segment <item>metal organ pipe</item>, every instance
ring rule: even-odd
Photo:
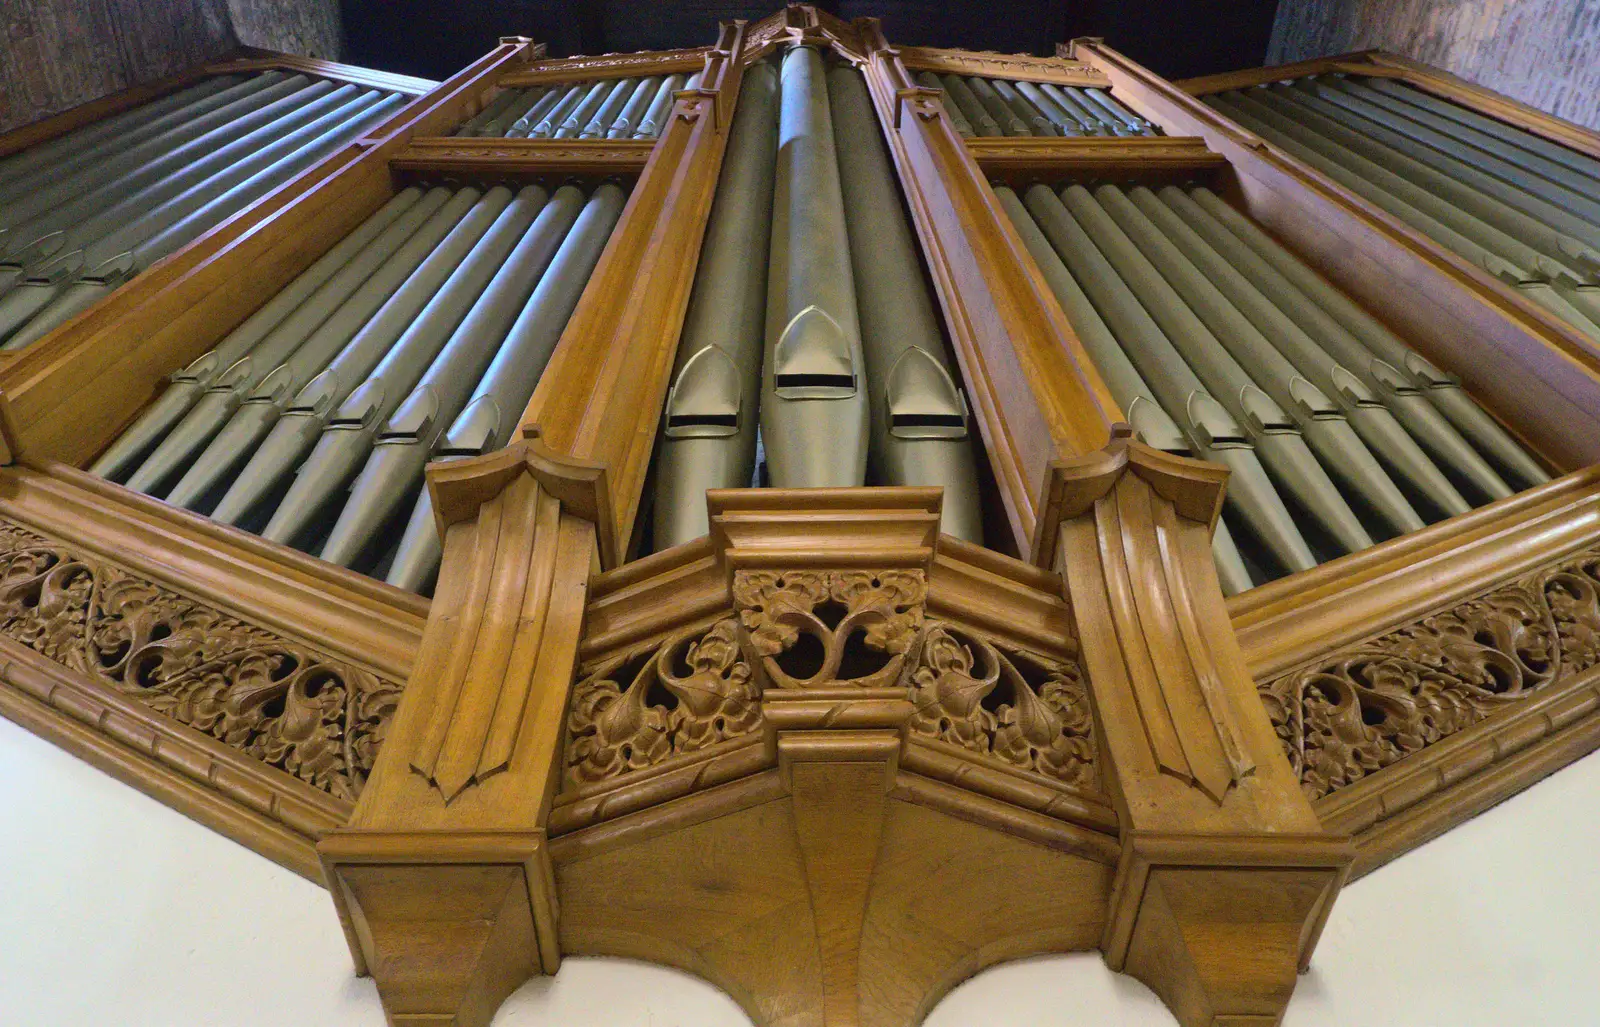
[[[869,458],[876,480],[889,485],[943,486],[942,530],[971,542],[983,541],[978,488],[966,403],[951,374],[941,329],[872,103],[860,71],[838,65],[828,72],[827,80],[856,293],[870,411]]]
[[[705,490],[749,485],[754,474],[766,304],[767,268],[750,254],[769,253],[778,129],[779,84],[776,70],[764,61],[745,72],[680,340],[658,448],[652,540],[659,550],[702,536],[709,530]]]
[[[822,59],[816,48],[801,46],[788,51],[783,60],[778,153],[775,174],[761,409],[761,425],[771,482],[777,488],[863,485],[869,429],[862,350],[837,161]]]

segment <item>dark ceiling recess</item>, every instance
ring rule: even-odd
[[[1165,77],[1178,78],[1262,64],[1278,0],[1015,0],[1006,3],[975,0],[880,0],[876,3],[834,0],[816,5],[847,19],[863,16],[881,17],[888,37],[895,42],[1011,52],[1052,53],[1055,42],[1081,36],[1098,36]],[[521,34],[547,43],[552,57],[705,45],[714,41],[719,20],[761,18],[779,7],[776,2],[741,4],[709,0],[663,3],[640,0],[342,0],[346,62],[442,80],[489,50],[501,35]]]

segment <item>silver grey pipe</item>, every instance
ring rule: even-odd
[[[1156,449],[1191,457],[1204,453],[1202,446],[1186,435],[1155,399],[1151,390],[1105,324],[1023,202],[1010,187],[996,185],[995,192],[1062,309],[1139,441]],[[1249,589],[1255,584],[1223,520],[1219,519],[1211,546],[1224,594],[1232,595]]]
[[[943,487],[941,527],[944,532],[980,545],[983,539],[980,498],[967,405],[952,375],[941,326],[877,117],[862,74],[853,67],[836,66],[826,74],[857,301],[870,413],[869,464],[877,481],[890,485]]]
[[[1358,81],[1341,76],[1327,80],[1329,85],[1367,108],[1381,110],[1409,134],[1442,152],[1454,156],[1600,224],[1600,200],[1595,194],[1599,185],[1591,174],[1573,170],[1559,163],[1525,151],[1510,151],[1494,137],[1475,133],[1425,110],[1402,104]]]
[[[954,103],[978,137],[997,137],[1006,134],[960,75],[942,74],[939,79],[943,85],[947,100]]]
[[[1282,283],[1270,267],[1199,205],[1191,202],[1177,190],[1163,191],[1163,199],[1214,249],[1243,273],[1316,343],[1314,347],[1301,346],[1306,369],[1326,374],[1325,385],[1343,401],[1353,424],[1371,448],[1399,472],[1403,481],[1423,493],[1445,514],[1458,514],[1470,507],[1418,442],[1492,499],[1509,494],[1509,487],[1421,396],[1414,385],[1315,307]],[[1319,350],[1334,362],[1313,367]]]
[[[479,130],[480,137],[497,138],[505,137],[512,126],[529,113],[549,91],[540,87],[533,87],[516,91],[514,100],[507,108],[485,123]]]
[[[463,406],[461,378],[439,381],[430,399],[429,425],[407,416],[410,401],[402,405],[381,436],[367,465],[352,488],[352,495],[321,554],[323,558],[348,565],[408,493],[420,485],[431,453],[450,460],[484,454],[504,447],[512,439],[526,407],[626,203],[626,192],[610,182],[598,186],[521,314]],[[424,587],[437,570],[442,552],[428,492],[423,487],[386,578],[388,583],[415,591]]]
[[[662,76],[652,76],[639,79],[626,104],[605,132],[605,139],[625,139],[630,138],[659,91],[662,80]]]
[[[1027,124],[1009,107],[989,81],[981,77],[971,76],[964,80],[974,96],[1006,136],[1029,136],[1031,132]]]
[[[1337,380],[1334,360],[1254,287],[1248,279],[1147,188],[1139,186],[1128,192],[1132,202],[1182,256],[1185,266],[1175,272],[1184,278],[1184,296],[1240,361],[1253,371],[1277,403],[1294,416],[1321,463],[1340,478],[1398,534],[1420,529],[1425,523],[1349,423],[1350,396],[1334,391]]]
[[[288,402],[369,324],[392,306],[397,308],[385,324],[408,321],[448,271],[446,260],[431,260],[451,237],[468,236],[449,256],[465,251],[511,201],[511,190],[499,185],[478,198],[476,189],[462,190],[441,207],[392,253],[333,313],[289,352],[278,365],[252,383],[237,378],[231,398],[236,404],[228,421],[186,471],[166,497],[171,505],[193,508],[261,442]],[[431,261],[428,277],[413,284],[412,278]]]
[[[1001,79],[994,79],[991,84],[995,91],[1018,118],[1028,126],[1032,135],[1039,136],[1057,136],[1062,134],[1051,120],[1020,91],[1020,83],[1014,84]]]
[[[750,254],[769,253],[777,141],[779,88],[776,70],[766,61],[749,66],[744,77],[681,334],[656,457],[653,540],[658,551],[705,535],[709,529],[705,490],[749,485],[754,472],[766,302],[767,268]]]
[[[451,198],[449,189],[433,189],[402,211],[277,325],[260,337],[250,350],[210,380],[205,391],[172,430],[130,476],[127,483],[133,490],[149,492],[163,484],[192,454],[212,438],[246,392],[275,368],[302,340],[332,315],[422,223]]]
[[[587,83],[575,83],[566,87],[558,102],[528,131],[528,138],[550,138],[583,101],[590,88]]]
[[[1108,89],[1094,87],[1079,87],[1077,91],[1088,103],[1098,107],[1108,115],[1111,120],[1122,123],[1133,135],[1153,135],[1157,133],[1154,123],[1132,111],[1114,97]]]
[[[1198,455],[1227,465],[1231,472],[1226,496],[1244,522],[1283,566],[1292,571],[1308,569],[1318,563],[1261,463],[1250,436],[1229,410],[1209,394],[1205,386],[1100,249],[1089,232],[1047,186],[1031,186],[1024,200],[1040,226],[1166,410],[1198,444]]]
[[[432,365],[445,353],[451,354],[448,364],[458,361],[468,364],[484,349],[498,346],[544,273],[579,212],[583,198],[576,188],[566,185],[553,194],[479,295],[474,296],[465,316],[430,318],[428,324],[415,323],[369,375],[333,412],[262,533],[268,539],[292,545],[310,523],[351,480],[367,460],[378,433]],[[449,298],[456,303],[462,298],[457,291]]]
[[[355,114],[308,125],[241,163],[240,172],[250,176],[207,201],[185,200],[177,211],[176,222],[160,227],[173,210],[154,211],[143,227],[157,226],[161,230],[129,249],[92,263],[113,246],[103,239],[85,249],[86,270],[81,277],[0,348],[23,348],[85,309],[147,267],[204,234],[207,230],[344,146],[363,129],[382,120],[408,102],[405,96],[394,95],[375,104],[359,104]]]
[[[558,84],[547,89],[539,99],[525,112],[509,125],[505,133],[506,138],[527,138],[533,127],[546,117],[566,95],[564,88]]]
[[[1053,125],[1057,134],[1076,137],[1093,134],[1093,127],[1068,110],[1053,97],[1043,91],[1037,83],[1029,82],[1016,82],[1016,88],[1021,95],[1029,100]]]
[[[461,125],[453,134],[458,137],[470,137],[477,136],[483,127],[506,110],[516,101],[517,90],[507,89],[499,92],[484,108]]]
[[[600,80],[590,85],[578,104],[569,112],[552,134],[552,139],[577,138],[591,119],[598,111],[614,88],[616,80]]]
[[[666,76],[633,134],[633,138],[646,138],[653,139],[658,137],[670,114],[676,93],[685,88],[687,79],[680,74]]]
[[[1261,384],[1271,380],[1272,365],[1248,371],[1216,334],[1214,327],[1247,328],[1214,286],[1188,268],[1180,251],[1113,185],[1106,184],[1091,193],[1081,185],[1069,186],[1062,198],[1079,223],[1091,232],[1097,245],[1208,388],[1252,434],[1255,448],[1276,484],[1294,498],[1346,553],[1369,547],[1373,541],[1308,446],[1301,429],[1302,420],[1290,415]],[[1251,356],[1270,359],[1271,347],[1264,339],[1254,348],[1248,335],[1233,335],[1232,341],[1249,350]],[[1332,403],[1322,396],[1307,396],[1305,406],[1330,414]]]
[[[1560,273],[1542,255],[1379,165],[1343,150],[1334,156],[1328,141],[1257,99],[1240,93],[1205,97],[1207,102],[1388,212],[1488,271],[1515,283],[1541,281]]]
[[[0,196],[10,196],[14,185],[22,179],[48,172],[49,168],[92,149],[110,152],[128,140],[136,141],[188,118],[196,111],[208,109],[217,94],[230,93],[229,99],[242,94],[238,87],[265,88],[251,85],[256,76],[242,80],[233,76],[219,76],[79,128],[0,160]],[[265,85],[270,85],[278,79],[272,78]]]
[[[137,140],[119,140],[121,147],[92,148],[70,160],[55,163],[20,184],[23,188],[0,199],[0,226],[13,229],[70,200],[179,164],[267,122],[295,105],[279,103],[297,94],[317,90],[301,99],[302,103],[334,88],[331,82],[314,83],[305,76],[288,77],[281,75],[262,76],[238,88],[208,97],[204,104],[191,105],[191,116],[167,126],[154,125]],[[193,142],[203,138],[209,141],[198,148]]]
[[[579,138],[588,139],[598,139],[605,138],[609,130],[631,98],[641,80],[636,78],[622,78],[616,80],[597,111],[579,134]]]
[[[775,170],[761,405],[761,432],[771,483],[778,488],[859,486],[864,483],[869,431],[862,348],[837,161],[821,55],[814,48],[802,46],[790,50],[782,60],[778,155]]]
[[[407,282],[406,288],[390,300],[311,381],[300,388],[212,512],[213,520],[237,524],[291,473],[314,444],[328,420],[358,386],[366,382],[382,359],[421,366],[431,359],[482,292],[547,201],[546,191],[537,185],[524,187],[484,232],[477,219],[464,220]],[[462,255],[462,245],[471,243],[471,250]]]
[[[1585,259],[1593,270],[1600,247],[1600,227],[1513,184],[1419,142],[1373,118],[1383,118],[1384,110],[1327,87],[1318,77],[1298,80],[1292,89],[1283,90],[1360,137],[1379,155],[1373,159],[1391,160],[1390,154],[1398,154],[1407,159],[1393,162],[1395,170],[1427,185],[1442,177],[1454,200],[1500,227],[1552,253]]]
[[[422,196],[422,191],[414,187],[402,191],[343,238],[206,353],[172,376],[166,390],[115,440],[90,468],[90,473],[114,479],[170,429],[196,401],[217,376],[240,359]]]
[[[1091,108],[1069,87],[1064,87],[1051,83],[1041,83],[1039,88],[1048,96],[1055,100],[1062,108],[1077,117],[1084,126],[1086,135],[1114,136],[1118,134],[1117,129],[1098,108]]]
[[[1472,129],[1515,149],[1506,152],[1508,159],[1518,160],[1514,150],[1526,151],[1563,165],[1592,180],[1600,179],[1600,161],[1532,133],[1478,113],[1463,106],[1433,96],[1397,81],[1370,77],[1363,82],[1368,87],[1418,108],[1440,115],[1446,122]],[[1456,130],[1441,122],[1440,129],[1454,134]]]
[[[1343,331],[1419,390],[1472,443],[1529,486],[1549,480],[1549,476],[1494,419],[1464,393],[1458,380],[1442,372],[1409,347],[1388,328],[1287,251],[1258,226],[1207,189],[1196,186],[1189,195],[1162,192],[1182,215],[1181,201],[1189,198],[1254,253],[1252,280],[1280,308],[1292,314],[1314,337],[1333,338]],[[1202,233],[1198,220],[1186,215],[1186,219]],[[1239,261],[1250,259],[1240,252]],[[1393,377],[1385,370],[1384,379]]]

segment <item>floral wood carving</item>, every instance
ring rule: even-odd
[[[306,647],[8,523],[0,522],[0,633],[57,662],[108,685],[159,712],[341,798],[354,801],[366,779],[400,697],[401,687]]]
[[[609,660],[583,679],[575,689],[565,756],[570,778],[577,785],[593,783],[651,766],[671,755],[690,752],[758,730],[762,721],[758,693],[738,642],[736,623],[730,618],[719,621],[702,635],[683,634],[653,649]]]
[[[1336,653],[1311,666],[1261,685],[1259,691],[1306,794],[1314,801],[1483,720],[1553,682],[1600,665],[1600,552],[1599,548],[1560,561],[1443,612]]]
[[[901,683],[909,665],[915,661],[923,621],[927,582],[923,571],[902,569],[878,571],[795,571],[743,570],[736,572],[731,590],[752,658],[773,685],[788,688],[810,688],[827,686],[891,687]]]
[[[921,664],[912,675],[915,714],[910,722],[912,730],[1083,789],[1097,789],[1092,721],[1081,669],[1076,665],[1001,646],[948,624],[931,621],[922,641]]]

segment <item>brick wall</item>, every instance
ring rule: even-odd
[[[242,43],[311,56],[336,59],[342,47],[338,0],[0,0],[0,131],[8,130],[128,87],[169,75],[190,65],[219,56]]]
[[[1381,48],[1427,63],[1576,123],[1600,129],[1600,0],[1280,0],[1266,61],[1275,64],[1369,48]]]

